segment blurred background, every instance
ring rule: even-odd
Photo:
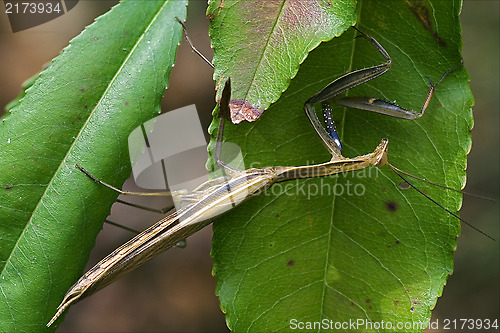
[[[461,217],[498,240],[493,242],[466,226],[462,226],[455,258],[454,274],[450,277],[433,313],[433,319],[483,318],[500,319],[499,271],[500,267],[499,234],[499,151],[500,71],[499,67],[500,31],[500,1],[465,0],[461,17],[463,30],[463,54],[465,66],[471,77],[471,87],[475,97],[473,140],[473,146],[468,158],[468,176],[467,191],[494,198],[496,203],[465,196]],[[189,238],[187,248],[170,250],[89,298],[72,306],[59,330],[61,332],[148,332],[161,331],[184,332],[219,332],[228,331],[215,292],[215,278],[211,275],[212,261],[209,255],[211,246],[211,226]],[[0,17],[0,115],[4,114],[4,106],[19,94],[22,82],[37,73],[59,53],[69,42],[97,17],[110,9],[117,1],[97,1],[83,0],[68,13],[50,22],[21,32],[13,33],[3,9]],[[178,59],[172,73],[162,108],[165,112],[195,103],[204,128],[208,127],[214,105],[214,85],[211,68],[198,58],[184,40],[178,51]],[[201,52],[211,59],[212,55],[208,33],[209,23],[205,16],[206,1],[197,0],[189,4],[187,26],[190,37]],[[130,233],[106,224],[92,252],[88,268],[131,237]],[[157,221],[162,216],[115,204],[112,211],[112,220],[141,230]],[[148,197],[146,205],[159,208],[168,205],[161,198],[155,201]],[[126,181],[124,189],[134,190],[134,182]]]

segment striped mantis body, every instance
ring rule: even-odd
[[[388,140],[384,138],[372,153],[352,158],[342,156],[341,143],[331,119],[331,109],[326,100],[332,100],[338,104],[407,119],[415,119],[421,117],[429,105],[436,86],[431,82],[430,89],[420,112],[405,109],[397,105],[380,99],[352,97],[335,98],[340,94],[387,72],[391,66],[391,57],[373,37],[361,34],[374,45],[386,60],[383,64],[348,73],[337,79],[307,101],[304,106],[305,112],[314,130],[332,156],[331,160],[320,164],[301,166],[286,166],[255,168],[244,170],[238,170],[224,163],[220,158],[223,137],[224,119],[228,107],[230,87],[229,80],[225,86],[223,96],[220,102],[221,117],[214,156],[217,165],[228,175],[205,182],[191,193],[180,195],[180,200],[187,203],[184,207],[172,213],[136,236],[103,259],[87,272],[69,289],[53,317],[47,325],[52,325],[56,320],[70,305],[110,284],[124,274],[136,268],[154,256],[174,246],[180,241],[208,225],[212,220],[276,183],[298,179],[319,177],[363,169],[372,166],[381,166],[388,164],[397,173],[398,169],[391,166],[387,161]],[[314,103],[322,103],[325,127],[316,114]],[[93,179],[98,181],[82,168],[80,169]],[[438,83],[443,79],[451,70],[445,73]]]

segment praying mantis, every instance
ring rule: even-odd
[[[63,312],[72,304],[113,282],[122,275],[134,269],[156,255],[164,251],[209,224],[212,220],[276,183],[305,178],[313,178],[365,169],[370,166],[380,167],[387,164],[399,175],[400,170],[390,164],[387,159],[388,140],[383,138],[373,152],[348,159],[342,155],[342,146],[331,116],[331,108],[327,101],[331,100],[340,105],[384,114],[405,119],[416,119],[423,116],[432,99],[435,89],[447,74],[459,67],[455,67],[445,72],[436,84],[430,83],[429,91],[420,112],[412,111],[378,98],[337,97],[342,93],[356,86],[369,81],[385,73],[390,69],[392,59],[382,46],[372,37],[360,32],[364,38],[370,42],[386,60],[384,63],[345,74],[306,101],[304,105],[304,111],[316,134],[331,155],[331,160],[324,163],[300,166],[251,168],[246,170],[238,170],[226,164],[220,159],[230,84],[228,80],[220,104],[220,121],[214,157],[216,163],[228,176],[206,182],[185,197],[191,201],[186,207],[168,216],[144,231],[117,249],[82,276],[68,291],[54,316],[47,325],[52,325]],[[317,116],[314,104],[321,103],[324,119],[323,123]],[[93,180],[107,186],[107,184],[95,178],[81,166],[80,170]]]

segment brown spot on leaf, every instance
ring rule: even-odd
[[[429,10],[423,0],[406,0],[407,4],[409,5],[410,9],[413,14],[419,21],[422,25],[434,38],[438,42],[440,46],[446,47],[447,45],[446,41],[444,41],[434,29],[432,22],[431,17]]]
[[[403,181],[404,182],[399,183],[398,186],[400,188],[405,190],[411,188],[411,187],[408,183]]]
[[[309,211],[308,209],[307,214],[309,227],[312,227],[312,218],[310,213],[310,209]]]
[[[6,185],[5,184],[4,189],[8,190],[12,188],[12,186],[10,185]]]
[[[234,124],[237,124],[243,121],[252,122],[260,118],[259,117],[263,114],[264,110],[262,109],[258,109],[254,107],[246,101],[238,100],[231,100],[229,104],[230,112],[231,119]]]
[[[385,203],[386,208],[389,212],[393,212],[397,211],[398,207],[397,203],[393,201],[388,201],[386,202]]]
[[[287,261],[287,265],[290,266],[294,266],[294,260],[291,259]]]

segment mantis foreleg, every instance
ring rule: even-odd
[[[435,85],[428,77],[430,83],[430,87],[426,98],[419,112],[413,110],[409,110],[390,102],[380,99],[369,97],[336,97],[348,90],[373,79],[387,72],[391,67],[391,58],[387,51],[372,37],[355,28],[366,39],[375,46],[380,53],[386,60],[384,63],[374,66],[354,71],[344,75],[335,80],[319,92],[311,97],[304,105],[305,111],[313,127],[317,127],[320,122],[314,110],[313,103],[322,103],[322,108],[326,130],[317,133],[329,151],[337,155],[341,154],[342,146],[331,115],[331,107],[327,101],[330,100],[339,105],[347,107],[375,112],[399,118],[412,120],[417,119],[423,116],[429,105],[433,96],[436,87],[444,78],[447,74],[461,66],[461,64],[445,72]]]

